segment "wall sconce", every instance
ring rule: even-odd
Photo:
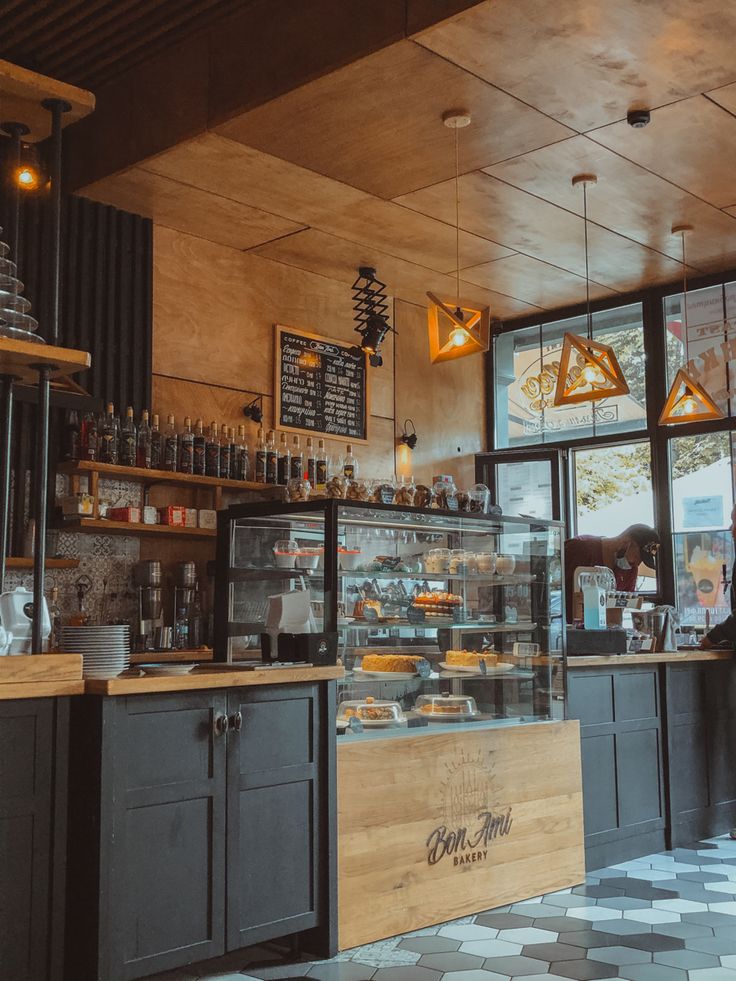
[[[259,395],[254,398],[250,403],[243,407],[243,414],[246,418],[250,418],[257,424],[261,422],[263,418],[263,396]]]
[[[402,434],[400,438],[400,442],[406,445],[410,450],[414,450],[418,441],[415,425],[411,419],[408,419],[404,421]],[[411,427],[411,431],[409,432],[409,427]]]

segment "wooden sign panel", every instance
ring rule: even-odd
[[[275,425],[278,430],[309,434],[320,434],[330,438],[352,442],[368,442],[369,380],[367,357],[363,352],[356,353],[355,345],[276,324],[275,379]]]
[[[372,740],[347,735],[338,741],[338,906],[339,948],[346,949],[578,884],[584,880],[584,848],[579,724],[575,720],[505,728],[490,728]]]

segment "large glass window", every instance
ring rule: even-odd
[[[684,624],[715,624],[730,613],[728,592],[725,584],[733,563],[733,543],[728,529],[733,502],[733,457],[730,433],[719,432],[706,435],[677,437],[670,441],[670,463],[673,518],[676,600]]]
[[[564,335],[567,331],[585,336],[588,321],[582,316],[497,334],[494,343],[496,448],[516,447],[594,437],[603,434],[634,431],[646,427],[645,384],[645,361],[641,303],[592,314],[593,338],[613,347],[630,388],[630,395],[556,408],[553,403]]]

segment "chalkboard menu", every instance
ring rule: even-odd
[[[281,430],[323,434],[331,438],[360,442],[367,442],[368,398],[367,356],[353,345],[295,329],[276,325],[276,377],[275,381],[276,401],[275,410],[276,428]]]

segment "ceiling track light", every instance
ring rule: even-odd
[[[24,142],[21,138],[29,133],[29,129],[24,123],[10,122],[0,122],[0,131],[11,137],[16,148],[15,159],[10,164],[10,176],[12,184],[21,191],[28,193],[37,191],[46,183],[43,172],[38,145]]]
[[[435,363],[487,351],[490,339],[490,311],[488,307],[471,307],[461,301],[460,286],[460,261],[459,166],[459,130],[471,125],[471,115],[466,109],[453,109],[444,113],[442,119],[445,126],[454,131],[455,187],[455,236],[456,256],[455,269],[456,287],[454,303],[444,301],[431,292],[426,292],[430,302],[428,308],[428,335],[431,361]]]
[[[590,288],[587,205],[587,188],[598,183],[595,174],[584,173],[573,176],[572,187],[583,186],[583,205],[586,299],[586,336],[580,336],[569,332],[565,334],[560,360],[554,399],[554,406],[560,406],[591,402],[606,398],[629,394],[629,388],[615,353],[611,347],[593,339],[592,317],[590,305]]]
[[[689,336],[687,302],[687,280],[686,247],[685,241],[687,233],[693,230],[693,226],[685,224],[672,226],[672,234],[681,236],[681,247],[683,278],[682,309],[682,337],[684,349],[684,367],[679,369],[671,386],[658,422],[663,426],[725,418],[724,413],[705,389],[686,369],[689,362]]]
[[[380,351],[381,346],[389,332],[395,332],[388,320],[389,303],[385,284],[376,278],[376,270],[372,267],[363,266],[358,268],[358,277],[352,285],[356,326],[354,330],[361,335],[360,350],[369,355],[369,361],[372,367],[382,367],[383,361]]]
[[[243,408],[242,412],[245,417],[250,419],[257,424],[261,423],[263,416],[263,395],[258,395],[247,404]]]

